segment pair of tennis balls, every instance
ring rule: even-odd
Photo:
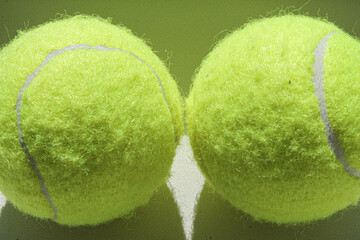
[[[0,139],[0,190],[20,210],[41,218],[52,218],[60,224],[71,225],[95,225],[121,216],[146,203],[168,176],[177,143],[183,133],[182,112],[182,99],[175,82],[164,65],[144,42],[131,34],[129,30],[112,25],[107,21],[95,17],[77,16],[46,24],[21,34],[0,52],[0,97],[2,104],[0,115],[1,132]],[[187,127],[195,157],[202,171],[216,191],[235,206],[256,218],[279,223],[298,223],[324,218],[357,202],[360,196],[360,144],[360,128],[357,101],[360,95],[360,43],[332,24],[325,21],[302,16],[289,15],[254,21],[222,40],[203,62],[196,76],[191,92],[186,102]]]

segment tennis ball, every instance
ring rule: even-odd
[[[350,205],[356,205],[360,196],[360,121],[359,108],[360,86],[360,43],[333,24],[321,19],[292,15],[285,15],[253,21],[242,28],[225,37],[204,60],[196,74],[190,94],[186,102],[187,124],[188,132],[195,157],[202,171],[215,190],[237,208],[251,215],[256,220],[273,222],[281,224],[293,224],[325,218]]]
[[[175,82],[164,65],[143,40],[136,37],[126,28],[113,25],[108,21],[100,18],[80,15],[57,20],[20,33],[13,41],[0,51],[0,96],[1,102],[0,125],[0,191],[21,211],[40,218],[52,218],[58,223],[72,226],[81,225],[95,225],[127,214],[139,206],[147,203],[152,194],[166,181],[175,153],[175,149],[183,130],[182,117],[182,100]]]

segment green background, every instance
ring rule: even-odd
[[[305,0],[269,0],[177,1],[162,1],[136,0],[110,1],[43,0],[39,1],[23,0],[0,0],[0,46],[6,44],[16,36],[17,30],[29,28],[53,19],[59,14],[92,14],[107,18],[112,18],[113,24],[122,24],[129,28],[137,35],[148,40],[160,58],[166,62],[184,94],[188,94],[193,74],[215,43],[230,32],[246,23],[248,19],[269,16],[280,12],[289,11],[314,16],[326,17],[353,36],[360,35],[360,0],[314,0],[309,2]],[[112,239],[184,239],[180,219],[175,202],[169,190],[164,186],[153,198],[149,204],[138,209],[133,218],[117,220],[109,224],[93,228],[81,228],[69,229],[50,222],[40,221],[28,216],[24,216],[7,203],[2,210],[0,220],[0,239]],[[350,211],[341,212],[328,219],[311,225],[294,227],[281,227],[271,224],[253,222],[246,215],[237,212],[206,185],[198,204],[194,235],[195,240],[212,239],[226,240],[239,239],[278,239],[355,240],[360,236],[360,206]]]
[[[111,0],[107,1],[91,0],[86,1],[66,0],[42,0],[38,1],[24,0],[0,0],[0,45],[8,43],[9,39],[13,39],[18,29],[29,28],[53,19],[58,14],[66,13],[72,15],[77,13],[98,15],[105,18],[112,18],[114,24],[123,24],[129,28],[138,35],[150,41],[153,48],[161,59],[165,60],[184,93],[188,93],[193,73],[214,44],[228,33],[246,23],[248,19],[275,14],[282,10],[294,11],[298,13],[314,16],[327,17],[347,32],[353,35],[360,33],[360,0],[315,0],[308,2],[308,0],[274,0],[270,1],[264,0],[239,0],[197,1],[169,0],[165,1],[137,0]]]

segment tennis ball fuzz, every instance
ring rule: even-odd
[[[19,34],[13,41],[0,51],[0,96],[1,102],[0,125],[0,191],[21,211],[40,218],[52,218],[58,223],[72,226],[81,225],[96,225],[127,214],[138,206],[146,204],[151,196],[167,179],[177,143],[183,131],[182,116],[182,101],[176,84],[165,66],[146,44],[125,28],[112,25],[109,21],[89,16],[75,16],[47,23]]]
[[[194,155],[202,171],[215,190],[237,208],[251,215],[258,220],[264,220],[281,224],[293,224],[325,218],[350,205],[356,205],[360,195],[360,121],[359,108],[360,86],[360,43],[333,24],[321,19],[316,19],[304,16],[286,15],[254,21],[223,39],[204,60],[195,76],[194,83],[186,103],[187,124]]]

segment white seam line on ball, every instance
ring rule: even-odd
[[[319,102],[320,116],[323,122],[325,127],[325,131],[330,149],[334,152],[336,159],[342,162],[344,168],[347,172],[355,177],[360,178],[360,172],[350,166],[347,161],[345,156],[344,151],[339,142],[328,117],[326,102],[324,87],[324,57],[326,49],[327,44],[331,36],[338,33],[333,31],[333,32],[328,34],[319,42],[318,46],[314,49],[315,60],[313,68],[314,72],[314,76],[312,80],[313,84],[315,88],[315,94]]]
[[[177,137],[174,123],[170,108],[164,90],[162,83],[158,75],[153,68],[138,56],[125,50],[118,48],[110,48],[100,45],[94,46],[96,47],[85,44],[75,44],[66,47],[62,49],[51,51],[45,58],[45,59],[34,72],[28,75],[24,84],[19,91],[16,105],[15,109],[17,117],[17,126],[19,141],[20,145],[26,156],[30,164],[36,173],[38,178],[40,182],[41,189],[46,198],[53,210],[54,216],[53,218],[55,221],[58,217],[57,210],[52,201],[49,193],[46,187],[43,177],[38,168],[35,160],[30,154],[21,131],[21,122],[20,111],[21,113],[23,95],[27,87],[31,84],[33,80],[47,63],[56,57],[56,56],[68,51],[72,51],[80,49],[93,49],[101,51],[120,51],[128,54],[136,58],[145,65],[153,72],[157,79],[159,83],[162,93],[164,99],[166,103],[168,109],[170,113],[170,117],[174,130],[175,142],[177,142]]]

